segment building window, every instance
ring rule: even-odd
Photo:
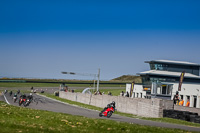
[[[141,99],[142,97],[142,92],[141,94]]]
[[[180,97],[183,101],[183,95],[180,95]]]
[[[167,91],[167,85],[162,85],[162,94],[166,95]]]
[[[196,107],[197,101],[197,96],[193,96],[194,98],[194,103],[193,107],[197,108]]]

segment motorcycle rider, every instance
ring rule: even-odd
[[[15,102],[17,98],[17,94],[15,92],[13,99],[14,99],[14,103]]]
[[[21,96],[23,97],[21,98],[26,99],[26,95],[25,94]]]
[[[17,94],[21,93],[20,92],[20,90],[18,88]]]
[[[8,93],[7,92],[6,88],[5,90],[5,93],[4,94]]]
[[[113,107],[113,108],[115,112],[115,102],[113,100],[113,102],[107,105],[108,106],[104,108],[103,112],[107,109]]]
[[[10,97],[12,95],[12,91],[10,91]]]
[[[27,96],[27,99],[31,100],[30,101],[34,98],[33,97],[31,92],[30,95]]]
[[[110,103],[113,108],[115,108],[115,101],[112,101],[112,103]]]
[[[17,94],[15,92],[14,97],[17,97]]]

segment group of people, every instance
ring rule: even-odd
[[[182,106],[184,105],[184,100],[179,97],[179,94],[177,90],[176,95],[174,95],[173,102],[174,100],[174,104]],[[186,107],[189,107],[190,106],[190,102],[188,98],[187,100]]]
[[[124,91],[122,91],[121,94],[122,96],[129,97],[129,93],[128,90],[125,94]]]
[[[31,102],[33,100],[33,96],[31,92],[27,97],[25,93],[23,95],[21,92],[21,95],[19,97],[19,102],[20,100],[20,99],[24,99],[25,101],[28,100]],[[19,93],[20,94],[20,90],[18,89],[16,93],[14,93],[13,98],[12,98],[15,103],[18,98]],[[12,89],[9,93],[9,94],[11,97],[13,93]],[[4,94],[6,94],[8,91],[9,90],[5,90]]]
[[[96,91],[95,90],[94,95],[104,95],[106,93],[102,92],[102,94],[100,91]],[[108,95],[112,96],[112,93],[109,91],[108,90]]]

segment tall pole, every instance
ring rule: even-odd
[[[97,93],[99,90],[99,86],[100,74],[100,69],[98,69],[98,73],[97,77],[98,75],[97,86]]]

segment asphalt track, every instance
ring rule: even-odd
[[[200,128],[194,127],[185,126],[174,124],[164,123],[151,121],[138,119],[131,118],[117,115],[114,114],[110,117],[112,118],[100,117],[98,116],[99,112],[97,111],[87,109],[72,105],[71,105],[57,101],[58,100],[51,99],[44,96],[33,94],[34,100],[28,107],[29,108],[37,109],[41,110],[45,110],[49,111],[65,113],[73,115],[83,116],[91,118],[106,119],[123,122],[126,122],[135,124],[152,126],[169,128],[173,128],[186,130],[191,131],[196,131],[200,132]],[[7,101],[5,100],[6,98],[8,103],[9,103],[12,105],[19,106],[17,101],[15,104],[12,99],[13,95],[11,96],[10,97],[8,93],[4,95],[3,94],[0,96],[0,100],[2,101]]]

